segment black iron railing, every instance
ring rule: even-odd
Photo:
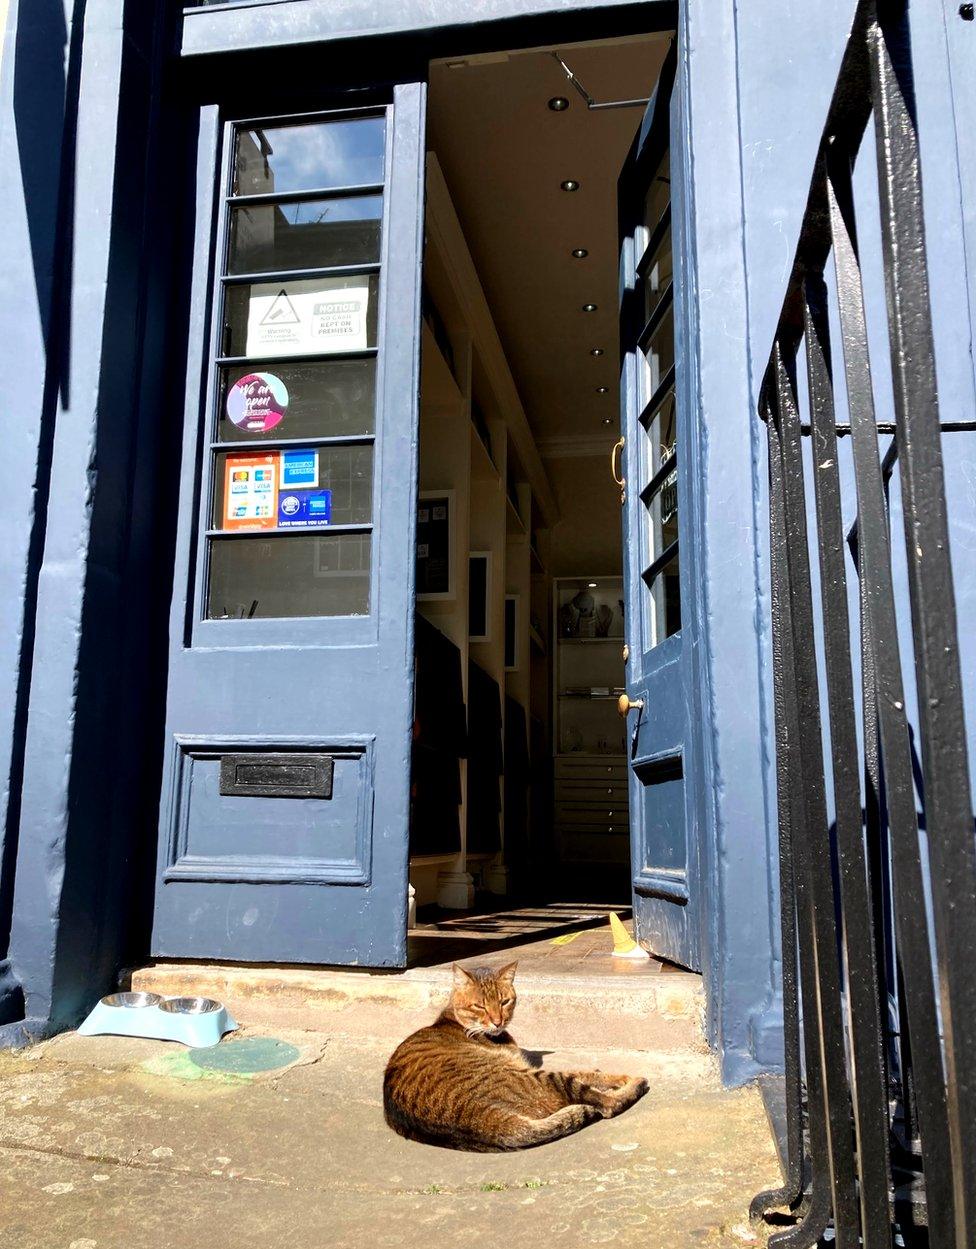
[[[813,1247],[830,1228],[839,1249],[889,1249],[894,1244],[976,1248],[976,859],[942,454],[945,436],[973,437],[973,421],[940,422],[925,247],[907,0],[865,0],[859,3],[821,142],[796,256],[760,399],[769,447],[771,600],[785,1022],[787,1176],[783,1188],[755,1198],[753,1216],[789,1206],[798,1222],[770,1239],[771,1246]],[[871,118],[874,122],[894,420],[877,420],[855,220],[852,168]],[[910,604],[898,602],[889,527],[889,479],[898,470]],[[910,614],[917,713],[909,720],[898,639]],[[839,438],[849,439],[856,521],[844,531]],[[835,421],[834,394],[845,393],[849,424]],[[831,358],[830,322],[840,325],[841,359]],[[848,570],[857,581],[855,611],[849,611]],[[796,369],[802,346],[807,386],[798,388]],[[808,508],[803,460],[815,495]],[[817,551],[819,578],[812,577],[810,550]],[[827,262],[836,278],[828,299]]]

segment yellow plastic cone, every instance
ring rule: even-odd
[[[610,927],[613,938],[613,956],[635,959],[648,959],[648,955],[633,939],[627,931],[619,917],[616,913],[610,913],[609,918]]]

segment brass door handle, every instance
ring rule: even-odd
[[[619,714],[625,719],[630,710],[643,710],[644,706],[644,700],[640,699],[632,701],[626,693],[619,695],[617,706]]]
[[[625,445],[625,439],[622,435],[612,448],[610,459],[611,474],[615,483],[620,487],[621,495],[621,503],[623,504],[625,500],[625,491],[626,481],[622,474],[618,474],[618,453],[622,451]]]

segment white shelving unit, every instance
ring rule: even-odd
[[[623,585],[621,577],[592,576],[554,579],[552,630],[554,656],[553,705],[554,788],[554,832],[560,863],[606,867],[626,864],[629,857],[629,827],[626,754],[626,726],[615,706],[625,680],[622,650],[624,644]]]

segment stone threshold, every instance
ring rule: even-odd
[[[452,974],[449,966],[418,967],[398,972],[357,969],[166,961],[135,969],[131,974],[131,989],[168,995],[209,996],[224,1002],[239,1021],[368,1037],[396,1038],[432,1020],[447,998]],[[635,977],[595,972],[553,975],[532,968],[517,978],[518,1000],[513,1031],[520,1043],[528,1045],[589,1046],[643,1050],[687,1048],[704,1053],[701,1025],[704,1000],[700,977],[689,973]]]

